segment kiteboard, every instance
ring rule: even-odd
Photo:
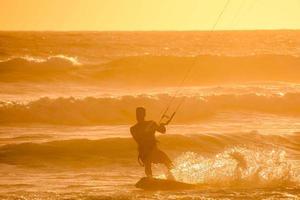
[[[194,184],[190,184],[177,181],[173,180],[161,179],[144,177],[137,182],[135,186],[140,189],[147,190],[186,190],[195,188],[197,186]]]

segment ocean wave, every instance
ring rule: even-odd
[[[253,132],[248,133],[216,134],[206,134],[189,136],[175,135],[164,135],[158,137],[158,144],[161,149],[167,152],[174,161],[174,167],[172,171],[177,180],[192,183],[203,184],[215,187],[243,187],[247,188],[254,187],[283,187],[299,185],[300,172],[295,161],[299,161],[300,149],[300,138],[298,133],[283,136],[273,135],[263,135]],[[32,168],[55,167],[59,168],[63,167],[86,168],[105,166],[125,166],[129,167],[138,166],[137,159],[137,148],[132,138],[105,138],[107,139],[93,140],[81,139],[54,141],[43,143],[33,143],[11,144],[0,147],[0,164],[19,165]],[[165,175],[158,175],[162,177]]]
[[[87,97],[82,99],[77,99],[72,97],[68,98],[59,98],[53,99],[45,97],[25,104],[16,102],[0,102],[0,116],[1,114],[0,124],[35,123],[47,124],[82,125],[113,124],[132,124],[135,118],[135,108],[138,106],[144,106],[148,111],[148,119],[159,119],[162,111],[166,106],[172,97],[166,94],[159,94],[154,96],[141,95],[137,96],[123,96],[119,98],[108,97],[104,98]],[[172,123],[193,123],[212,118],[218,113],[232,111],[247,111],[281,115],[300,116],[300,110],[298,105],[300,104],[300,93],[294,93],[264,95],[252,93],[239,95],[232,94],[203,96],[194,96],[176,97],[171,105],[170,110],[175,110],[177,105],[183,100],[185,101],[180,108]]]
[[[300,61],[300,57],[281,55],[259,55],[235,57],[233,56],[210,56],[206,55],[193,57],[165,56],[142,56],[128,57],[115,60],[103,64],[82,64],[74,57],[70,57],[59,55],[42,59],[38,59],[30,57],[26,58],[22,57],[0,62],[0,80],[9,82],[20,81],[67,81],[65,80],[75,81],[94,82],[119,86],[129,85],[134,86],[175,86],[180,82],[190,69],[192,70],[185,85],[195,85],[260,81],[283,81],[300,82],[299,75],[300,71],[299,67]]]
[[[56,55],[52,56],[49,56],[45,58],[39,57],[27,56],[10,58],[10,59],[0,61],[0,73],[1,71],[0,80],[7,82],[32,81],[39,81],[60,80],[76,78],[76,74],[71,74],[73,73],[78,70],[78,69],[82,64],[78,61],[76,57],[72,57],[63,55]]]
[[[87,166],[96,163],[101,164],[136,163],[137,149],[135,142],[130,138],[107,138],[98,140],[78,139],[53,141],[42,143],[33,143],[29,142],[17,144],[8,144],[0,147],[0,163],[13,164],[30,165],[34,163],[49,165],[57,163],[71,165],[75,163],[80,164],[84,159]],[[202,156],[212,156],[231,148],[248,148],[253,150],[258,149],[288,151],[290,158],[298,160],[300,157],[300,137],[299,133],[282,136],[278,135],[263,135],[256,132],[246,132],[244,133],[218,134],[205,134],[185,136],[181,135],[167,135],[159,136],[158,139],[160,148],[168,151],[173,157],[185,152],[190,151],[196,153],[201,153]],[[128,131],[128,136],[130,135]]]

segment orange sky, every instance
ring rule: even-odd
[[[212,26],[227,0],[1,0],[0,13],[0,30],[100,30],[200,30],[209,30]],[[231,0],[229,5],[222,19],[216,29],[300,29],[300,0]]]

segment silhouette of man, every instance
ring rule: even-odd
[[[141,107],[136,107],[136,115],[137,123],[133,126],[130,129],[131,134],[134,139],[138,145],[138,150],[139,154],[138,159],[139,163],[145,167],[145,173],[147,177],[152,178],[152,173],[151,164],[153,163],[157,164],[158,163],[164,164],[168,170],[168,179],[174,179],[170,171],[173,165],[169,157],[162,151],[158,149],[157,145],[157,141],[155,138],[155,132],[157,131],[163,134],[166,132],[165,124],[158,124],[153,121],[145,121],[146,112],[145,108]]]

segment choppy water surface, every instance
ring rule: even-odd
[[[299,64],[300,48],[299,31],[241,31],[239,32],[217,32],[206,42],[207,32],[66,32],[62,33],[32,32],[0,32],[0,199],[300,199],[300,91]],[[160,148],[167,152],[174,161],[173,173],[177,180],[197,184],[197,189],[186,191],[141,191],[133,186],[143,175],[143,168],[138,165],[136,147],[129,134],[129,127],[135,123],[135,107],[142,105],[148,109],[148,119],[158,120],[161,113],[175,93],[176,95],[171,110],[184,98],[185,102],[168,128],[167,135],[158,136]],[[178,84],[191,65],[193,69],[184,86],[178,91]],[[163,166],[154,166],[155,176],[164,178]]]

